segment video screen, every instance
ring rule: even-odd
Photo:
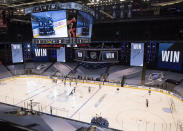
[[[57,49],[57,62],[66,62],[65,57],[65,47],[60,47],[62,48]]]
[[[167,69],[178,71],[181,71],[182,67],[183,51],[183,46],[182,44],[168,43],[159,43],[159,47],[158,60],[158,68]]]
[[[90,15],[86,13],[79,11],[78,10],[77,21],[76,36],[79,37],[91,38],[92,30],[93,17]]]
[[[58,11],[50,11],[46,12],[32,13],[31,17],[32,25],[33,37],[36,38],[47,38],[64,37],[68,37],[67,28],[66,12],[65,10],[62,10]]]
[[[69,11],[68,9],[67,16],[67,22],[68,36],[70,38],[75,38],[76,36],[76,32],[77,18],[77,12],[75,11],[76,12],[72,11]]]
[[[144,54],[144,43],[131,43],[131,52],[130,65],[133,66],[143,66]]]
[[[22,44],[11,44],[12,56],[12,62],[15,63],[19,63],[23,62],[23,57],[22,48]]]
[[[117,51],[104,51],[103,53],[103,57],[102,57],[104,61],[108,61],[109,59],[109,61],[114,60],[118,60],[117,56],[118,58],[118,55]]]

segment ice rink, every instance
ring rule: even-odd
[[[104,85],[97,83],[81,82],[83,81],[74,82],[76,81],[70,82],[68,79],[65,84],[61,79],[56,82],[49,78],[44,76],[17,76],[19,77],[7,78],[0,81],[0,102],[2,102],[10,104],[27,108],[31,108],[30,104],[32,99],[32,106],[33,110],[41,111],[47,113],[60,116],[69,118],[90,123],[91,119],[96,116],[101,116],[109,121],[109,127],[126,131],[183,131],[183,102],[179,99],[167,93],[151,89],[151,93],[149,93],[148,89],[131,87],[127,86],[125,88],[112,85]]]

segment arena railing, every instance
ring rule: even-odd
[[[8,99],[10,98],[6,99],[7,100],[2,102],[0,98],[0,104],[5,104],[3,105],[10,106],[8,107],[12,110],[9,112],[5,112],[10,114],[12,113],[10,112],[16,113],[12,115],[20,116],[31,115],[36,115],[38,116],[42,114],[48,115],[52,117],[55,117],[63,119],[67,121],[74,122],[79,123],[79,126],[84,127],[85,127],[89,128],[90,126],[94,126],[101,130],[110,131],[123,131],[121,130],[116,129],[112,128],[109,128],[101,127],[94,125],[93,124],[81,121],[79,120],[81,119],[74,120],[76,119],[70,119],[69,116],[69,112],[64,108],[52,107],[48,107],[48,105],[38,104],[38,106],[36,107],[31,107],[31,103],[29,102],[28,102],[23,105],[13,105],[9,103],[7,103],[8,101],[11,102]],[[80,114],[78,116],[80,119]],[[84,126],[81,126],[82,125]]]

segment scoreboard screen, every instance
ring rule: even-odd
[[[77,25],[76,32],[76,36],[79,37],[91,38],[92,30],[93,17],[90,15],[84,12],[79,11],[77,17]]]
[[[56,11],[49,11],[33,13],[31,15],[32,28],[33,36],[34,39],[32,41],[33,44],[77,44],[90,43],[91,41],[93,19],[92,15],[89,14],[81,11],[65,10],[58,10]]]
[[[68,37],[67,28],[66,12],[65,10],[62,10],[58,11],[51,11],[35,13],[32,13],[31,17],[32,25],[33,37],[36,38],[51,38],[64,37]]]

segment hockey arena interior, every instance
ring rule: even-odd
[[[65,0],[0,0],[0,106],[0,130],[31,131],[183,131],[183,21],[183,0],[141,0],[137,1],[133,0],[75,0],[71,1]]]

